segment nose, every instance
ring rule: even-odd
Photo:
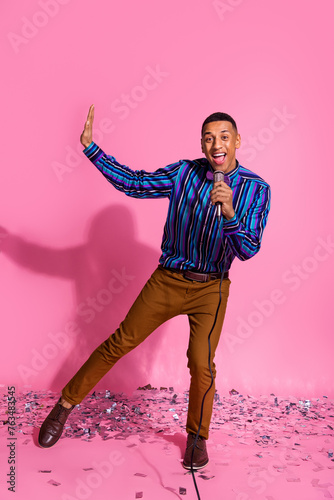
[[[222,145],[222,142],[220,138],[215,138],[214,142],[213,143],[213,148],[214,150],[218,150],[221,149]]]

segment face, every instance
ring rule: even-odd
[[[202,150],[213,169],[214,170],[219,170],[227,173],[234,169],[236,165],[236,151],[240,146],[241,139],[240,136],[233,127],[231,123],[226,121],[215,121],[205,125],[201,141]]]

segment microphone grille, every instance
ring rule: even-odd
[[[224,173],[221,171],[216,170],[216,171],[213,172],[214,183],[215,182],[224,181]]]
[[[213,178],[214,182],[224,181],[229,187],[231,182],[229,176],[225,174],[221,171],[214,171],[213,174]]]
[[[214,182],[219,182],[217,181],[223,180],[229,187],[231,183],[230,177],[222,172],[220,171],[211,172],[209,169],[206,174],[206,178],[209,180],[214,180]]]

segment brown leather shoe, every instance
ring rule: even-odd
[[[182,464],[185,469],[189,470],[193,469],[194,470],[198,470],[204,468],[208,464],[209,460],[206,447],[206,441],[204,437],[199,436],[194,449],[194,442],[197,435],[190,433],[189,432],[187,440],[187,444],[184,459]],[[191,466],[192,452],[193,457],[192,468]]]
[[[61,436],[65,422],[66,422],[67,418],[75,406],[73,406],[69,409],[64,407],[60,404],[61,399],[60,397],[58,401],[43,423],[40,429],[38,440],[39,445],[43,448],[49,448],[56,444]]]

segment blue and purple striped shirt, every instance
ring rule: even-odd
[[[114,157],[106,155],[93,141],[83,152],[114,187],[129,196],[137,198],[169,198],[169,207],[161,245],[162,253],[159,262],[164,267],[205,272],[223,272],[229,270],[234,257],[245,260],[255,255],[259,250],[270,207],[270,187],[262,178],[237,163],[236,167],[228,174],[230,186],[233,192],[233,205],[236,214],[230,221],[222,217],[219,224],[216,214],[217,208],[210,202],[210,192],[212,188],[212,181],[207,178],[207,173],[211,171],[211,166],[205,157],[195,160],[182,160],[154,172],[134,171],[124,165],[119,164]]]

